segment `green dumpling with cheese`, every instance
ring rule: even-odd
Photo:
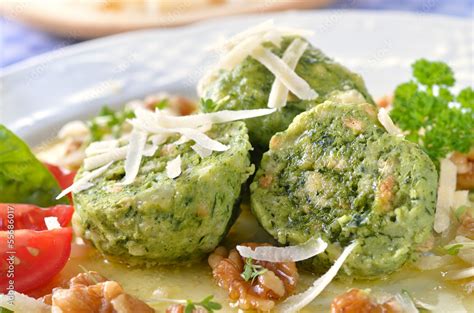
[[[265,41],[241,61],[237,62],[232,60],[232,55],[237,53],[238,48],[231,49],[222,59],[214,71],[204,77],[201,81],[198,90],[202,99],[200,109],[205,112],[211,112],[223,110],[233,110],[254,109],[275,107],[279,110],[273,114],[246,121],[251,142],[256,147],[266,150],[270,139],[275,133],[286,129],[295,116],[323,102],[333,95],[338,92],[355,92],[361,98],[359,102],[364,101],[374,103],[362,79],[358,74],[352,72],[342,65],[334,61],[302,38],[297,36],[284,36],[278,42]],[[289,91],[282,82],[283,80],[294,87]],[[286,71],[282,66],[282,62],[287,64]],[[246,45],[245,40],[252,41],[244,38],[241,45]]]
[[[437,172],[433,163],[419,146],[387,131],[382,125],[383,117],[379,122],[375,106],[368,103],[347,103],[329,100],[297,116],[286,130],[273,136],[270,142],[270,149],[264,155],[260,166],[250,187],[252,211],[262,226],[282,245],[294,245],[303,243],[312,237],[322,237],[329,245],[325,252],[305,261],[312,272],[323,273],[338,258],[342,248],[355,241],[358,246],[344,264],[344,272],[354,277],[365,278],[377,278],[392,273],[417,256],[419,248],[429,240],[433,225],[437,187]]]
[[[203,134],[228,148],[224,151],[207,151],[197,148],[194,141],[173,134],[157,146],[155,152],[145,153],[140,163],[139,171],[132,183],[124,184],[125,170],[125,160],[116,161],[105,167],[104,172],[92,181],[93,187],[74,193],[75,215],[73,220],[76,231],[84,238],[90,241],[103,253],[110,258],[133,265],[172,264],[197,260],[214,250],[226,233],[233,221],[242,186],[253,172],[254,168],[250,161],[249,154],[251,147],[248,138],[247,129],[244,122],[232,122],[228,123],[215,124]],[[76,178],[77,183],[93,172],[85,170],[94,156],[87,159]]]

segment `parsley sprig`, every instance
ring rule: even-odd
[[[253,283],[256,278],[261,275],[268,271],[266,268],[260,265],[254,263],[252,258],[246,258],[246,259],[243,272],[241,273],[241,277],[246,281],[251,281],[253,285]]]
[[[218,310],[222,309],[222,305],[220,303],[212,301],[214,297],[213,295],[210,295],[205,298],[199,302],[197,302],[190,300],[171,299],[165,298],[154,299],[148,302],[168,302],[172,303],[181,304],[185,306],[184,313],[191,313],[199,307],[205,309],[209,313],[213,313]]]
[[[470,87],[465,88],[456,96],[449,88],[454,86],[455,78],[452,69],[446,64],[442,62],[431,62],[421,58],[412,65],[414,80],[400,84],[395,91],[393,109],[390,114],[395,123],[405,131],[407,139],[420,144],[433,161],[437,164],[439,160],[453,151],[467,153],[474,144],[474,90]]]

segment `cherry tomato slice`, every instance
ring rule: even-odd
[[[6,204],[0,203],[0,230],[9,230],[9,222],[14,221],[14,230],[24,229],[37,230],[48,230],[44,221],[44,217],[57,217],[59,223],[62,227],[66,227],[70,223],[74,210],[71,205],[58,205],[48,208],[41,208],[37,206],[29,204]],[[13,218],[11,218],[11,214],[13,214]]]
[[[44,163],[44,164],[55,178],[62,189],[65,189],[73,184],[73,181],[75,176],[77,172],[75,171],[70,171],[52,164],[46,163]]]
[[[67,261],[71,251],[72,229],[71,227],[41,231],[30,230],[0,231],[0,267],[2,274],[0,278],[0,293],[6,293],[9,289],[13,289],[19,292],[26,293],[46,284],[63,268]]]

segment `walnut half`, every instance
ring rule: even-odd
[[[270,262],[253,260],[253,263],[266,269],[261,275],[252,280],[246,281],[241,275],[244,270],[246,258],[241,257],[237,250],[233,249],[229,252],[223,247],[219,247],[208,257],[208,262],[213,270],[213,275],[218,285],[228,291],[229,298],[234,301],[240,309],[247,310],[269,311],[275,307],[276,301],[284,299],[294,292],[299,277],[295,262],[290,262],[274,263]],[[242,244],[254,248],[262,244],[252,243]]]
[[[142,301],[126,293],[123,289],[120,284],[114,281],[110,281],[96,272],[82,273],[71,279],[67,288],[57,288],[53,289],[52,294],[48,295],[43,298],[44,302],[52,306],[52,312],[75,313],[151,313],[156,312],[152,308]]]

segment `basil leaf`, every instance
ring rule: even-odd
[[[61,191],[60,187],[53,176],[47,169],[33,154],[25,143],[4,126],[0,124],[0,202],[7,203],[29,203],[44,207],[63,202],[54,199]]]

